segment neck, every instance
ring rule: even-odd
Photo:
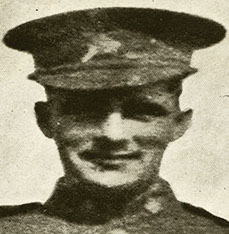
[[[132,186],[132,188],[109,189],[100,187],[100,186],[88,184],[80,182],[77,183],[70,180],[65,177],[62,177],[57,184],[55,191],[51,197],[45,204],[45,206],[50,214],[59,216],[68,220],[80,223],[88,223],[92,224],[99,223],[104,223],[114,218],[120,217],[126,214],[135,213],[143,208],[149,196],[156,196],[154,197],[162,196],[169,191],[169,187],[167,183],[161,180],[149,187],[149,184]]]

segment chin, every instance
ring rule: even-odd
[[[81,187],[82,188],[88,192],[88,195],[91,194],[94,196],[109,197],[110,200],[113,197],[121,196],[126,197],[134,197],[139,195],[145,192],[149,188],[152,183],[152,178],[148,180],[136,177],[130,177],[126,175],[109,172],[106,172],[102,174],[86,174],[78,173],[79,176],[78,176],[77,180],[80,181]]]
[[[140,178],[136,175],[131,175],[131,174],[114,171],[106,171],[100,172],[96,171],[94,172],[84,173],[82,174],[83,180],[87,181],[91,183],[99,185],[105,187],[109,188],[122,187],[128,187],[132,186],[140,181]]]

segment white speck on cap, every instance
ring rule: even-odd
[[[112,39],[103,34],[98,35],[100,36],[95,37],[92,44],[90,45],[89,46],[88,51],[81,60],[83,63],[87,62],[95,56],[96,54],[101,53],[108,53],[117,52],[117,51],[121,45],[122,44],[118,41]]]
[[[86,55],[82,58],[82,62],[84,63],[91,59],[92,57],[98,53],[98,50],[97,46],[91,45],[88,50],[87,54],[84,54]]]

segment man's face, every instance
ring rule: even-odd
[[[60,91],[48,92],[48,97],[51,104],[49,108],[50,117],[49,119],[52,135],[58,146],[65,169],[68,176],[107,187],[126,186],[139,182],[151,180],[157,176],[162,156],[167,144],[176,138],[174,134],[177,130],[180,120],[176,121],[182,113],[179,108],[178,95],[175,91],[171,91],[165,83],[158,83],[156,84],[137,88],[76,92]]]

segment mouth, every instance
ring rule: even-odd
[[[100,167],[100,169],[104,170],[113,171],[119,170],[124,166],[131,160],[131,161],[136,160],[140,160],[141,158],[142,153],[139,151],[122,151],[114,153],[109,152],[97,151],[85,151],[81,153],[80,152],[79,157],[83,160],[88,161]]]
[[[85,151],[79,154],[79,155],[81,159],[88,161],[111,161],[109,162],[116,161],[122,161],[135,160],[139,160],[141,157],[142,153],[139,151],[123,151],[112,153],[112,152],[94,151]]]

